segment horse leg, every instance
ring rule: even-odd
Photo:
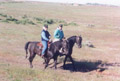
[[[75,70],[76,70],[74,62],[72,57],[70,55],[69,57],[72,63],[74,71]]]
[[[30,68],[33,68],[32,62],[36,54],[37,53],[30,53],[29,61],[30,63]]]
[[[47,60],[45,58],[43,64],[46,64]]]
[[[44,68],[45,70],[48,66],[48,62],[49,64],[50,59],[46,58],[45,61],[45,68]]]
[[[28,56],[28,53],[26,53],[26,58],[25,56],[26,60]]]
[[[57,69],[57,65],[56,67],[57,63],[57,55],[54,59],[53,57],[54,61],[54,65],[55,69]]]
[[[57,60],[54,60],[54,65],[55,69],[57,69],[57,65],[56,67],[57,63]]]
[[[67,60],[68,56],[66,55],[63,66],[64,70],[66,68],[65,64]]]

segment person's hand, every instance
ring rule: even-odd
[[[52,39],[49,39],[49,42],[52,42]]]
[[[49,40],[51,37],[52,36],[49,36]]]
[[[63,39],[66,39],[64,36]]]

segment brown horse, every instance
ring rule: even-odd
[[[41,56],[42,48],[43,47],[41,43],[42,42],[27,42],[25,45],[26,55],[26,59],[28,56],[28,51],[29,49],[30,56],[29,57],[30,67],[32,68],[33,67],[32,62],[34,58],[36,55],[36,54],[40,56]]]
[[[64,70],[66,67],[65,65],[67,58],[70,58],[71,63],[72,61],[73,69],[76,70],[75,65],[73,59],[71,55],[72,55],[73,47],[75,43],[77,44],[78,48],[81,48],[82,46],[82,37],[80,36],[74,36],[70,37],[67,39],[68,43],[68,53],[65,54],[65,58],[63,66]]]
[[[62,53],[59,53],[59,51],[62,47],[64,53],[68,52],[67,51],[67,48],[66,50],[68,43],[67,45],[67,41],[65,40],[63,41],[59,41],[55,42],[50,45],[50,48],[54,47],[54,51],[49,50],[49,47],[45,54],[44,58],[45,62],[45,69],[47,67],[50,60],[50,59],[54,59],[54,61],[55,65],[54,65],[56,69],[56,67],[57,57]],[[30,56],[29,57],[30,67],[32,68],[33,67],[32,62],[34,58],[36,55],[36,54],[40,56],[41,56],[42,49],[43,47],[41,43],[42,42],[27,42],[25,45],[26,55],[26,59],[28,56],[28,51],[29,49]]]

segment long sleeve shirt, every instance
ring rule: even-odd
[[[54,38],[56,39],[60,39],[61,41],[64,37],[64,34],[62,30],[56,29],[54,33]]]

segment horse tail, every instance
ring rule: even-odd
[[[27,58],[28,51],[28,47],[31,42],[27,42],[25,45],[26,57]]]

